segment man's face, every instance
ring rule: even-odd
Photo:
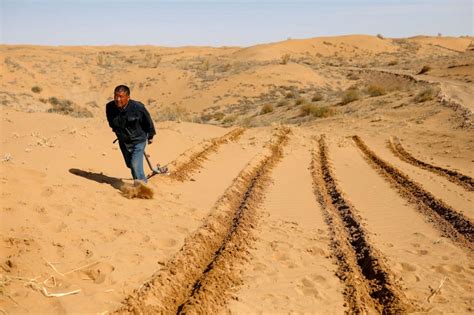
[[[114,93],[114,99],[115,103],[118,108],[124,108],[128,103],[129,99],[129,95],[122,91],[121,91]]]

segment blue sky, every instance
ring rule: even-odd
[[[405,37],[417,35],[435,35],[439,33],[449,36],[472,35],[474,26],[473,15],[474,0],[360,0],[317,0],[311,1],[291,0],[216,0],[212,1],[184,0],[171,1],[161,0],[122,1],[112,0],[1,0],[0,11],[1,43],[13,44],[68,45],[107,45],[116,44],[133,45],[144,44],[164,46],[204,45],[219,46],[244,46],[284,40],[288,38],[304,38],[350,34],[381,34],[387,37]]]

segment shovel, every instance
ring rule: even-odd
[[[160,167],[159,163],[158,165],[157,163],[156,167],[153,167],[151,162],[150,161],[149,156],[144,150],[144,156],[150,169],[152,172],[151,174],[146,177],[149,178],[157,174],[162,174],[169,175],[169,171],[167,166]]]

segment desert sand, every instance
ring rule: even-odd
[[[0,102],[1,106],[0,159],[0,312],[4,314],[67,314],[160,313],[307,314],[376,313],[474,313],[474,138],[472,116],[474,109],[474,37],[418,37],[398,39],[359,35],[294,40],[246,47],[165,47],[143,46],[61,47],[1,45]],[[105,118],[105,103],[112,99],[114,86],[122,83],[131,87],[131,98],[145,103],[155,122],[158,137],[146,149],[154,163],[169,166],[170,174],[151,177],[148,186],[154,191],[153,199],[127,198],[121,186],[133,182]]]

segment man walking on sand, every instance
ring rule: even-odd
[[[114,91],[114,100],[106,104],[106,113],[108,122],[113,131],[116,135],[127,167],[131,169],[131,173],[135,183],[141,182],[146,183],[147,179],[144,172],[143,165],[144,150],[147,143],[151,144],[156,133],[153,122],[148,111],[142,103],[134,100],[130,99],[130,89],[124,85],[118,85]]]

